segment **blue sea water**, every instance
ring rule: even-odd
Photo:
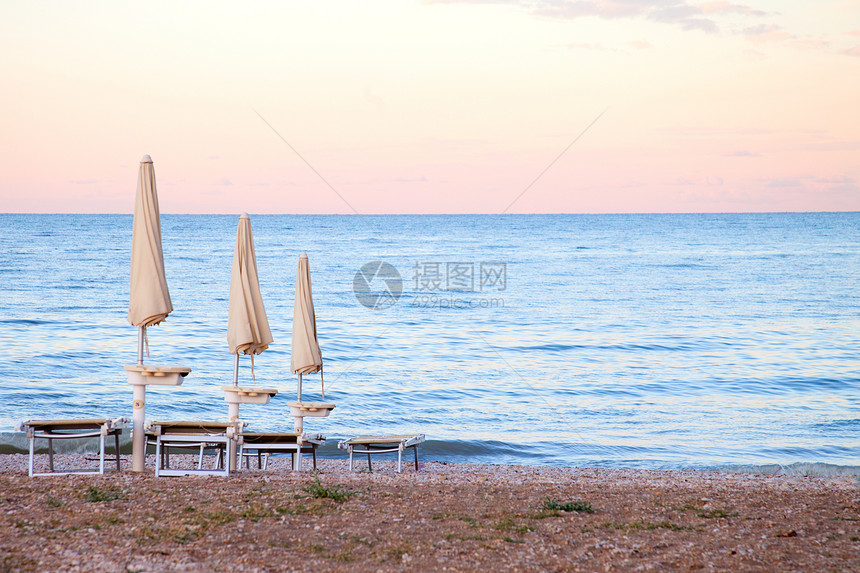
[[[278,388],[281,392],[267,405],[243,405],[240,413],[254,431],[293,429],[287,403],[295,399],[296,379],[289,371],[294,282],[299,253],[309,254],[320,342],[325,360],[326,400],[338,404],[329,418],[306,418],[305,431],[325,433],[331,441],[359,434],[422,432],[428,436],[424,459],[473,462],[681,469],[811,466],[859,470],[860,461],[860,213],[807,213],[803,214],[342,216],[251,215],[261,287],[275,342],[255,362],[253,382],[249,361],[243,358],[239,384]],[[126,321],[132,216],[116,215],[5,215],[0,221],[0,441],[15,442],[14,426],[23,419],[131,415],[132,392],[123,367],[136,361],[137,330]],[[237,216],[163,215],[164,258],[174,311],[163,325],[149,329],[150,363],[192,367],[182,386],[147,390],[147,418],[225,420],[227,409],[220,387],[231,382],[233,361],[226,344],[227,306]],[[356,271],[374,260],[390,264],[402,278],[402,293],[395,303],[382,295],[398,295],[394,279],[373,278],[363,298],[386,308],[367,308],[354,294],[364,283]],[[319,376],[305,377],[304,399],[320,399]]]

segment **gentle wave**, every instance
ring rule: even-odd
[[[780,476],[827,477],[860,476],[860,466],[844,466],[824,463],[810,462],[796,462],[788,465],[770,464],[755,466],[747,466],[743,465],[712,468],[716,471],[727,473],[758,474]]]
[[[568,467],[557,454],[560,445],[552,443],[515,444],[492,440],[475,441],[461,440],[444,441],[429,439],[419,447],[420,462],[466,463],[470,464],[543,465]],[[738,464],[709,467],[704,465],[694,466],[678,466],[632,458],[629,463],[606,461],[601,463],[585,462],[575,467],[595,467],[611,469],[620,469],[632,467],[663,470],[680,469],[733,473],[817,477],[860,476],[860,466],[851,466],[812,462],[797,462],[790,464],[772,464],[750,465]],[[0,432],[0,454],[25,454],[29,452],[29,440],[24,432]],[[93,439],[67,439],[54,442],[54,452],[60,454],[96,454],[97,448]],[[325,459],[344,459],[348,455],[337,447],[338,442],[349,437],[331,437],[318,451],[318,457]],[[127,455],[131,453],[131,435],[125,432],[120,438],[120,453]],[[47,454],[47,448],[42,441],[37,443],[36,454]],[[112,443],[106,446],[106,453],[112,454],[114,450]],[[628,451],[643,453],[643,449],[634,449]],[[405,459],[408,464],[412,458],[410,454]],[[357,464],[361,464],[363,459],[360,455]]]

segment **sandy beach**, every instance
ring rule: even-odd
[[[0,455],[0,528],[0,572],[97,571],[110,572],[225,571],[860,571],[860,488],[856,477],[801,477],[693,472],[422,463],[419,472],[395,473],[393,462],[375,462],[373,471],[348,472],[346,461],[322,459],[316,472],[292,473],[284,460],[273,460],[267,471],[246,470],[231,478],[201,477],[155,478],[152,472],[27,478],[25,455]],[[74,456],[63,456],[65,463],[78,463]]]

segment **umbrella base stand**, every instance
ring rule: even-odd
[[[144,427],[145,423],[145,402],[146,386],[141,384],[133,386],[133,417],[132,440],[132,472],[144,472],[145,458],[146,440]]]
[[[268,404],[271,398],[277,394],[279,390],[267,388],[254,388],[234,386],[222,386],[225,396],[225,400],[228,404],[230,422],[237,421],[232,419],[234,415],[238,417],[238,410],[239,404]]]
[[[239,423],[239,404],[268,404],[271,397],[277,394],[277,389],[259,388],[253,388],[234,386],[223,386],[222,389],[225,394],[225,400],[228,404],[228,420],[232,423]],[[233,448],[233,454],[229,460],[229,469],[231,473],[237,470],[237,448]]]
[[[151,384],[156,385],[178,386],[182,384],[182,379],[191,372],[190,368],[183,367],[145,366],[141,364],[124,367],[127,372],[129,384],[133,385],[133,418],[132,441],[132,472],[143,472],[145,464],[146,441],[145,432],[145,404],[146,386]]]
[[[309,402],[295,402],[289,403],[291,414],[295,421],[295,432],[303,432],[303,421],[304,417],[327,417],[335,407],[335,403]]]

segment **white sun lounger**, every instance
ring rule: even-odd
[[[114,436],[116,457],[117,471],[121,471],[121,464],[119,454],[119,436],[126,424],[126,418],[107,419],[100,418],[96,419],[36,420],[23,421],[19,426],[19,430],[26,432],[30,441],[29,456],[29,477],[63,474],[105,474],[105,444],[107,436]],[[79,439],[81,438],[99,438],[100,451],[98,468],[67,470],[55,470],[54,461],[53,441],[63,439]],[[48,439],[49,472],[36,472],[34,468],[35,444],[36,439]]]
[[[316,454],[317,447],[325,444],[326,438],[322,434],[310,435],[298,432],[280,433],[242,433],[242,444],[240,448],[240,459],[246,459],[247,466],[251,466],[248,459],[255,454],[258,458],[258,463],[261,469],[267,469],[268,454],[274,453],[289,452],[292,456],[294,471],[302,471],[302,453],[311,453],[313,457],[313,466],[315,470],[317,461]]]
[[[166,476],[209,475],[230,476],[230,463],[220,463],[222,450],[226,450],[228,461],[236,453],[237,442],[241,440],[241,428],[245,423],[216,422],[150,421],[147,426],[147,437],[155,439],[156,449],[156,477]],[[168,448],[200,448],[200,453],[197,469],[175,469],[169,467]],[[217,448],[219,452],[219,461],[214,469],[202,469],[203,453],[206,448]]]
[[[338,449],[347,450],[349,454],[349,471],[353,470],[353,453],[367,454],[369,470],[372,472],[371,455],[386,453],[397,452],[398,456],[397,463],[397,471],[400,472],[402,468],[401,464],[403,452],[409,448],[413,448],[415,459],[415,470],[418,471],[418,445],[425,441],[425,434],[404,435],[361,436],[338,442]]]

